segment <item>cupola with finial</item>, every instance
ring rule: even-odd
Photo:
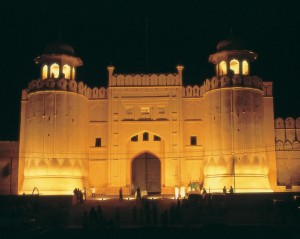
[[[74,56],[74,51],[73,47],[63,42],[59,39],[52,43],[46,46],[43,54],[35,59],[35,63],[41,65],[41,79],[44,80],[51,78],[56,79],[64,78],[68,80],[75,80],[75,75],[76,67],[83,65],[82,60],[79,58]]]
[[[238,38],[234,37],[231,32],[230,37],[221,41],[217,44],[217,49],[216,53],[210,55],[208,61],[215,64],[216,76],[231,75],[250,75],[250,62],[256,60],[257,54],[249,50],[248,49],[244,41]]]

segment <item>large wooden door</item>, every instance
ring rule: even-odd
[[[156,157],[153,155],[149,153],[144,153],[135,158],[132,162],[132,192],[134,193],[139,186],[141,190],[147,190],[148,193],[152,194],[161,192],[161,169],[160,160]]]

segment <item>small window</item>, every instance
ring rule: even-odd
[[[42,79],[44,79],[48,78],[48,66],[46,65],[44,65],[42,69]]]
[[[75,68],[73,66],[72,71],[72,78],[74,81],[75,77]]]
[[[149,133],[145,132],[144,134],[143,132],[143,141],[148,141],[149,139]]]
[[[70,79],[71,77],[71,67],[69,65],[65,64],[63,67],[63,72],[65,79]]]
[[[161,141],[161,138],[159,136],[155,135],[154,134],[153,140],[156,141]]]
[[[239,74],[239,61],[235,59],[234,59],[230,61],[230,68],[234,73],[235,74]]]
[[[245,59],[242,63],[242,67],[243,75],[248,75],[249,73],[249,65],[247,61]]]
[[[197,137],[195,136],[191,136],[190,139],[190,145],[195,145],[193,146],[197,145]]]
[[[55,63],[51,65],[50,70],[50,77],[53,78],[58,78],[59,76],[59,65]]]
[[[96,138],[95,143],[95,147],[101,147],[101,138]]]
[[[141,117],[144,118],[150,118],[150,108],[148,107],[142,107],[141,110]]]
[[[133,115],[133,109],[132,108],[128,108],[127,110],[126,108],[126,115]]]
[[[158,111],[158,115],[159,113],[158,117],[160,118],[164,118],[165,116],[165,109],[163,108],[159,108]]]
[[[220,76],[228,74],[227,73],[227,68],[226,63],[227,62],[223,61],[220,63],[219,70],[219,74]]]
[[[138,135],[134,135],[136,136],[131,137],[131,141],[133,142],[137,142],[138,140]]]

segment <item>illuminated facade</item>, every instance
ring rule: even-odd
[[[300,129],[300,118],[294,119],[290,117],[286,119],[279,118],[275,119],[275,137],[276,151],[277,173],[277,179],[278,185],[286,186],[286,190],[300,191]]]
[[[183,86],[182,78],[183,66],[177,66],[177,72],[168,74],[115,74],[113,65],[108,67],[108,88],[90,88],[83,83],[76,81],[76,67],[82,65],[81,60],[74,56],[74,49],[67,45],[56,43],[47,47],[43,55],[34,60],[41,66],[41,78],[30,82],[28,88],[22,91],[21,119],[19,152],[19,193],[31,192],[35,186],[43,194],[71,194],[74,188],[96,188],[96,193],[116,194],[121,186],[125,195],[134,192],[138,186],[152,193],[173,193],[175,185],[186,186],[192,181],[200,182],[209,191],[221,191],[223,187],[233,186],[237,192],[281,190],[277,185],[272,87],[272,82],[264,82],[256,76],[251,76],[251,62],[257,58],[256,54],[243,48],[238,41],[226,40],[218,44],[216,53],[209,56],[209,61],[215,65],[216,75],[199,86]]]

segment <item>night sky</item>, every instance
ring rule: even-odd
[[[80,57],[85,65],[78,69],[77,81],[83,81],[91,87],[107,86],[107,74],[106,67],[112,63],[116,68],[116,73],[154,73],[177,72],[175,67],[178,63],[185,65],[184,76],[184,85],[195,84],[201,85],[205,79],[214,75],[214,66],[207,61],[209,54],[214,53],[218,42],[229,36],[232,28],[233,34],[247,42],[248,49],[255,51],[258,55],[258,60],[252,64],[252,75],[258,75],[265,81],[274,81],[275,117],[300,117],[300,94],[299,90],[300,82],[300,61],[298,57],[300,53],[300,16],[297,1],[253,1],[230,0],[222,1],[202,1],[198,0],[190,1],[99,1],[64,1],[2,0],[0,4],[0,72],[2,108],[0,119],[0,140],[18,140],[20,115],[20,103],[21,91],[31,80],[39,77],[40,72],[38,67],[34,65],[33,59],[42,53],[46,45],[56,40],[60,33],[62,40],[74,47],[76,56]]]

